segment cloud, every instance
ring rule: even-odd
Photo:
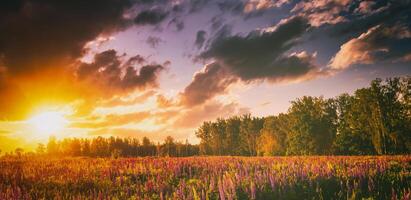
[[[373,27],[383,23],[386,24],[394,24],[399,21],[408,23],[410,19],[411,5],[411,1],[397,1],[393,0],[371,1],[365,0],[361,1],[345,0],[319,0],[315,1],[301,1],[296,4],[291,11],[295,16],[300,16],[306,18],[312,27],[322,27],[325,31],[330,32],[332,36],[339,37],[343,36],[343,35],[351,37],[364,32]]]
[[[160,9],[152,9],[150,10],[145,10],[141,12],[136,16],[134,20],[135,24],[142,25],[154,25],[158,24],[164,20],[167,17],[168,13]]]
[[[218,30],[223,24],[224,20],[221,16],[215,16],[211,19],[210,23],[211,21],[211,30],[214,31]]]
[[[105,0],[93,0],[85,2],[80,0],[75,0],[67,2],[53,1],[15,0],[11,6],[9,1],[2,1],[0,15],[0,43],[0,54],[4,63],[7,68],[8,73],[13,74],[31,73],[34,70],[59,66],[69,63],[84,54],[83,47],[88,41],[95,39],[98,35],[111,33],[128,27],[128,20],[123,18],[123,12],[132,5],[129,1]]]
[[[214,39],[210,47],[198,56],[202,59],[213,59],[212,63],[205,66],[203,70],[195,74],[193,80],[180,95],[182,104],[190,106],[201,104],[214,97],[219,94],[225,93],[230,85],[239,80],[244,82],[261,81],[266,80],[270,82],[298,81],[310,79],[323,74],[314,63],[316,54],[311,55],[305,52],[295,53],[288,53],[289,50],[296,45],[300,36],[306,32],[309,26],[303,18],[299,17],[295,17],[284,21],[269,31],[252,32],[244,37],[236,35],[230,36],[223,34]]]
[[[181,97],[181,102],[183,105],[190,106],[201,104],[214,97],[219,94],[226,92],[228,86],[237,81],[237,78],[232,76],[223,68],[217,63],[211,63],[213,64],[206,65],[202,71],[196,73],[192,81],[184,90],[180,95]]]
[[[145,58],[140,55],[136,55],[132,57],[128,60],[126,65],[133,65],[137,64],[139,65],[143,64],[147,62]]]
[[[339,37],[346,35],[350,36],[357,35],[365,32],[371,28],[381,24],[389,25],[393,25],[398,22],[405,23],[409,23],[410,17],[409,13],[411,12],[411,1],[372,1],[376,3],[368,3],[368,1],[364,1],[359,4],[349,5],[354,8],[353,11],[348,12],[343,15],[350,19],[335,26],[330,27],[328,31],[332,34],[330,36]]]
[[[125,98],[122,96],[116,96],[111,99],[102,101],[103,102],[98,102],[98,106],[107,107],[124,106],[128,106],[137,104],[145,102],[147,99],[156,94],[156,92],[152,90],[148,90],[150,91],[143,92],[141,95],[134,97],[129,98]]]
[[[317,0],[315,1],[301,1],[295,5],[291,12],[298,13],[298,15],[303,16],[308,19],[311,25],[316,27],[325,24],[335,24],[348,20],[341,13],[349,10],[350,7],[348,6],[353,0]]]
[[[91,121],[81,122],[75,122],[71,124],[70,125],[71,128],[84,128],[93,129],[109,127],[114,127],[128,124],[133,123],[137,123],[142,121],[150,117],[151,116],[150,112],[137,112],[133,113],[125,114],[118,115],[120,114],[113,114],[104,116],[101,120],[98,116],[97,118]]]
[[[132,113],[124,115],[112,115],[109,117],[92,119],[97,120],[92,123],[77,123],[75,127],[89,128],[89,135],[94,136],[108,136],[133,137],[141,137],[145,136],[155,140],[161,140],[168,135],[172,135],[177,139],[186,139],[192,137],[195,130],[203,121],[212,120],[219,117],[223,118],[235,115],[245,114],[251,112],[248,108],[240,106],[237,102],[225,103],[214,101],[209,101],[203,105],[191,108],[176,107],[158,110],[158,112],[139,112],[134,114]],[[153,121],[156,128],[154,129],[146,130],[134,125],[135,121],[137,124],[142,121]],[[108,125],[107,121],[112,121],[114,122]]]
[[[298,39],[306,32],[309,26],[303,18],[296,17],[281,23],[271,31],[252,32],[244,37],[236,35],[234,36],[216,38],[208,49],[201,54],[199,58],[208,59],[213,59],[222,67],[239,78],[244,81],[251,81],[261,79],[265,79],[274,82],[286,78],[295,78],[304,75],[313,70],[317,69],[310,61],[312,59],[305,57],[304,59],[295,55],[287,56],[287,52],[298,43]]]
[[[10,134],[12,132],[5,130],[0,130],[0,138],[2,136],[6,136]]]
[[[244,8],[245,5],[243,1],[233,0],[227,0],[218,2],[217,1],[217,5],[222,12],[225,13],[231,12],[233,14],[240,14],[243,12]]]
[[[157,96],[156,102],[158,107],[161,108],[166,108],[174,106],[176,104],[173,101],[173,99],[170,99],[166,97],[163,95],[160,94],[158,95]]]
[[[210,0],[192,0],[188,1],[189,3],[189,12],[192,13],[200,11],[200,10],[206,6],[209,1]]]
[[[157,80],[158,72],[159,72],[165,69],[164,66],[157,64],[151,64],[153,65],[148,65],[142,66],[138,72],[137,71],[134,67],[128,67],[125,75],[122,80],[123,82],[123,87],[128,88],[133,88],[137,87],[142,88],[149,86],[157,86]]]
[[[411,53],[406,54],[408,55],[403,56],[400,60],[400,61],[407,62],[411,62]]]
[[[264,10],[281,7],[283,5],[290,2],[288,1],[290,0],[248,0],[245,5],[243,10],[244,10],[245,13],[247,13]]]
[[[411,52],[411,30],[409,26],[401,24],[397,24],[393,26],[387,26],[383,24],[371,28],[366,32],[357,37],[350,40],[341,46],[340,50],[336,54],[330,61],[329,65],[334,69],[338,69],[339,70],[347,68],[355,64],[371,64],[380,61],[394,61],[402,58]]]
[[[180,18],[176,17],[174,17],[169,23],[169,25],[174,24],[176,29],[176,31],[180,31],[184,29],[185,24],[184,23]]]
[[[201,49],[206,39],[206,32],[203,30],[199,30],[196,35],[196,37],[195,44],[198,49]]]
[[[359,4],[358,8],[355,9],[355,12],[363,14],[371,13],[373,9],[373,6],[375,6],[376,2],[372,1],[363,1]]]
[[[146,41],[146,42],[151,48],[155,48],[162,42],[164,42],[161,38],[153,36],[149,36]]]
[[[210,101],[203,105],[187,110],[179,115],[177,120],[173,123],[174,127],[179,128],[194,128],[199,126],[202,122],[206,121],[213,120],[220,117],[221,118],[249,113],[249,108],[242,107],[238,104],[234,102],[226,104],[221,103],[216,101]]]
[[[272,9],[279,8],[286,4],[292,2],[289,0],[188,0],[186,1],[179,1],[181,5],[179,7],[185,6],[188,7],[188,14],[197,13],[204,9],[214,9],[214,6],[217,6],[221,14],[241,15],[246,19],[252,17],[261,16],[263,13]]]
[[[157,84],[157,74],[165,68],[161,65],[157,64],[143,65],[138,71],[133,64],[142,60],[135,56],[130,58],[126,62],[122,62],[122,56],[119,56],[115,50],[112,49],[96,54],[92,63],[80,63],[77,69],[76,75],[80,81],[86,81],[99,86],[109,95],[111,91],[126,91],[138,88],[143,89],[147,87],[155,87]]]

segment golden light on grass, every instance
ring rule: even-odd
[[[53,134],[58,134],[58,132],[63,130],[68,123],[68,120],[63,116],[65,115],[61,112],[53,111],[46,111],[48,112],[43,112],[33,116],[33,117],[28,120],[28,123],[32,125],[35,130],[36,134],[40,137],[47,137]]]

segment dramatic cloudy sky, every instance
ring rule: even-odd
[[[65,128],[56,134],[57,138],[103,136],[139,137],[146,136],[154,140],[163,140],[168,134],[180,140],[196,141],[194,131],[203,121],[245,113],[262,116],[286,112],[291,100],[304,95],[331,97],[366,86],[372,78],[411,75],[411,0],[373,1],[347,0],[324,0],[308,1],[286,0],[76,0],[65,1],[45,0],[6,0],[0,2],[0,139],[3,143],[24,142],[33,143],[44,140],[44,135],[35,134],[27,121],[36,114],[49,111],[64,113],[64,117],[69,121]]]

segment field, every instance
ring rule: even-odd
[[[191,199],[195,200],[200,199],[364,199],[411,199],[411,156],[353,157],[336,157],[314,156],[310,157],[201,157],[175,158],[154,158],[150,157],[140,158],[105,159],[101,158],[70,158],[64,159],[38,158],[4,159],[0,161],[0,199]]]

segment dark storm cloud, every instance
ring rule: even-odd
[[[238,35],[234,36],[216,38],[209,48],[199,56],[206,59],[214,59],[221,65],[240,78],[244,81],[251,81],[257,79],[266,79],[274,81],[277,79],[289,78],[302,76],[315,69],[315,67],[305,60],[295,55],[291,56],[284,54],[297,44],[297,40],[304,34],[309,26],[304,18],[295,17],[277,26],[274,31],[260,32],[262,33],[253,32],[244,37]]]
[[[203,70],[195,74],[193,80],[185,89],[181,95],[181,102],[183,105],[190,106],[201,104],[219,94],[226,92],[228,86],[237,81],[237,78],[232,76],[223,68],[217,63],[211,63],[213,64],[206,65]]]
[[[80,81],[91,81],[96,85],[100,85],[103,89],[110,90],[128,90],[136,88],[144,88],[150,86],[157,86],[157,78],[158,72],[164,69],[163,65],[154,64],[142,66],[138,71],[133,64],[136,57],[132,57],[123,64],[121,55],[120,57],[115,50],[108,50],[97,54],[96,54],[92,63],[81,63],[78,67],[77,76]]]
[[[155,86],[157,85],[157,78],[158,72],[164,69],[165,68],[161,65],[157,64],[153,65],[146,65],[141,67],[139,71],[138,71],[133,67],[128,67],[125,75],[122,80],[122,84],[123,88],[125,88],[144,87],[148,85]]]
[[[203,30],[199,30],[196,35],[196,37],[195,44],[198,49],[201,49],[206,39],[206,32]]]
[[[134,22],[139,25],[155,25],[161,22],[167,17],[168,14],[169,13],[160,9],[152,9],[150,10],[145,10],[141,12],[135,17]]]
[[[211,39],[210,37],[210,42],[212,42],[222,38],[227,38],[231,36],[233,26],[229,24],[227,24],[223,25],[221,28],[220,27],[217,31],[212,37]]]
[[[181,94],[181,103],[189,106],[201,104],[214,97],[219,94],[225,93],[228,87],[239,79],[245,82],[268,80],[269,82],[292,81],[296,81],[310,79],[321,74],[319,68],[312,63],[316,55],[310,55],[305,52],[295,53],[287,53],[290,49],[296,45],[298,40],[307,30],[309,26],[306,20],[300,17],[295,17],[283,22],[275,27],[273,31],[252,32],[244,37],[238,35],[232,36],[227,36],[226,31],[216,37],[208,49],[201,54],[199,58],[215,60],[212,64],[206,65],[203,70],[195,74],[193,80],[185,89]]]
[[[140,55],[137,55],[132,57],[127,61],[127,65],[133,65],[138,64],[140,65],[146,62],[147,62],[145,58]]]
[[[26,72],[65,63],[82,55],[85,43],[92,40],[102,33],[108,33],[127,27],[127,22],[122,16],[124,11],[131,5],[128,1],[106,0],[96,0],[84,1],[80,0],[62,1],[10,0],[11,1],[0,1],[0,54],[8,72],[13,74]]]

